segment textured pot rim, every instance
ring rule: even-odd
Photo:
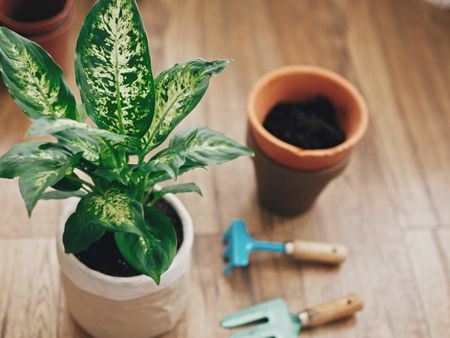
[[[273,146],[290,155],[296,157],[307,157],[319,159],[326,157],[330,157],[345,153],[358,143],[365,133],[368,127],[369,118],[368,115],[368,109],[365,100],[353,84],[339,74],[323,68],[315,66],[303,65],[292,65],[290,66],[284,66],[271,71],[260,78],[255,84],[251,90],[247,105],[247,114],[250,125],[251,131],[267,141]],[[260,91],[272,81],[293,74],[313,74],[334,82],[350,93],[355,99],[361,113],[361,122],[358,126],[356,132],[342,143],[334,147],[323,149],[302,149],[278,139],[263,127],[262,121],[259,120],[255,109],[255,103]],[[263,148],[258,142],[256,137],[256,143]]]
[[[121,300],[131,299],[157,292],[170,286],[184,274],[190,267],[190,257],[194,239],[194,234],[192,218],[184,205],[177,197],[172,194],[168,194],[163,197],[177,212],[182,222],[183,228],[183,242],[176,255],[170,267],[161,277],[160,285],[158,285],[149,277],[145,275],[141,275],[129,277],[118,277],[107,275],[89,268],[78,260],[73,254],[65,254],[62,240],[62,236],[65,222],[69,215],[75,210],[78,200],[71,200],[64,210],[61,217],[58,231],[57,246],[61,269],[72,282],[82,289],[91,293],[104,297]],[[104,289],[96,290],[88,280],[83,280],[81,276],[86,276],[94,280],[99,283],[104,283],[112,287],[115,290],[109,292]],[[73,270],[71,271],[67,264],[73,269],[79,270],[79,276],[74,276]],[[119,290],[126,290],[127,295],[121,295]],[[139,287],[135,290],[129,289]]]
[[[70,13],[74,7],[73,0],[65,0],[64,6],[59,12],[52,16],[42,20],[38,20],[30,22],[25,21],[21,21],[13,19],[1,11],[0,12],[0,22],[4,24],[7,27],[15,31],[20,34],[23,34],[29,36],[39,36],[52,33],[61,29],[66,26],[66,22],[70,24],[73,20],[75,15]]]

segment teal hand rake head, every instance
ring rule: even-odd
[[[243,267],[249,265],[249,256],[254,251],[271,251],[285,253],[285,243],[275,243],[258,241],[253,239],[248,233],[246,223],[242,220],[234,220],[226,232],[223,239],[224,242],[227,246],[223,254],[224,259],[228,261],[224,271],[224,275],[228,275],[233,267]]]
[[[362,309],[363,305],[362,301],[358,295],[354,294],[304,310],[296,314],[290,312],[285,302],[279,298],[245,309],[227,316],[222,320],[221,325],[225,328],[236,328],[253,324],[261,323],[247,328],[230,336],[230,338],[297,338],[302,328],[313,327],[331,322],[346,317],[350,316]]]
[[[227,246],[223,254],[224,259],[228,261],[224,271],[225,277],[229,274],[233,267],[244,267],[248,265],[250,254],[255,251],[270,251],[288,254],[299,260],[306,261],[311,261],[329,264],[339,264],[345,260],[347,255],[347,250],[343,245],[314,242],[299,240],[283,243],[266,242],[253,239],[248,232],[245,221],[241,220],[233,220],[223,238],[224,242]]]

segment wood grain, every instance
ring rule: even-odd
[[[226,165],[188,174],[180,181],[198,183],[204,193],[203,199],[191,194],[181,196],[192,214],[196,230],[191,300],[188,310],[177,327],[162,338],[195,338],[226,337],[230,334],[218,326],[219,321],[227,313],[274,297],[284,297],[294,312],[354,292],[360,293],[366,308],[355,317],[302,333],[302,337],[374,338],[445,338],[450,337],[450,161],[450,12],[436,9],[419,0],[304,0],[300,1],[252,0],[140,0],[139,4],[150,39],[155,74],[175,63],[194,58],[230,58],[235,61],[224,74],[214,79],[204,100],[182,125],[206,124],[243,142],[245,137],[245,109],[247,95],[255,80],[270,69],[287,64],[315,64],[338,72],[356,84],[367,100],[371,117],[371,126],[344,174],[327,188],[311,211],[300,217],[290,219],[273,215],[260,208],[255,198],[255,181],[251,159],[240,159]],[[53,239],[63,202],[40,202],[32,218],[28,220],[16,181],[2,181],[0,186],[0,338],[59,337],[81,338],[88,337],[68,314],[60,284]],[[234,270],[229,279],[222,278],[221,241],[222,233],[234,217],[247,219],[252,235],[263,240],[301,239],[342,243],[349,248],[349,258],[340,268],[298,262],[288,257],[263,253],[253,255],[249,269]],[[0,94],[0,154],[24,138],[28,123],[3,90]],[[72,33],[73,47],[82,20],[92,1],[76,1],[78,14]],[[72,70],[68,75],[69,84],[75,88]]]

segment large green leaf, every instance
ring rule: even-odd
[[[28,214],[30,215],[36,204],[46,189],[60,181],[65,175],[70,175],[81,157],[81,152],[73,156],[68,156],[63,160],[56,160],[41,162],[27,168],[21,175],[19,179],[19,185],[21,194],[25,202]]]
[[[161,275],[169,268],[176,254],[177,246],[177,241],[175,229],[168,217],[162,212],[154,207],[145,209],[145,227],[143,228],[144,236],[138,236],[134,234],[116,232],[115,237],[117,245],[121,253],[127,261],[130,264],[137,270],[151,277],[159,285]]]
[[[194,183],[184,183],[180,184],[177,184],[166,186],[160,189],[154,190],[152,196],[152,200],[151,204],[152,204],[165,195],[170,193],[173,194],[192,192],[194,192],[202,196],[202,193],[200,188]]]
[[[94,128],[85,123],[63,118],[57,119],[50,117],[43,117],[33,121],[30,129],[28,133],[31,136],[53,135],[61,132],[65,132],[70,130],[74,130],[79,131],[81,136],[85,136],[96,137],[115,142],[123,142],[128,138],[122,135],[107,131],[102,129]]]
[[[86,214],[92,222],[103,226],[113,231],[126,232],[142,235],[142,230],[144,222],[143,207],[140,203],[132,199],[130,196],[115,188],[112,188],[102,193],[90,193],[82,198],[78,206],[79,212]]]
[[[153,149],[162,143],[183,118],[187,116],[197,105],[207,90],[210,78],[224,70],[229,63],[229,60],[218,60],[209,62],[199,59],[182,64],[177,64],[172,68],[161,73],[155,80],[156,98],[155,112],[152,123],[144,138],[144,149],[147,151]]]
[[[88,124],[68,119],[56,119],[48,117],[44,117],[34,121],[28,133],[31,136],[54,135],[62,145],[74,152],[83,152],[83,157],[89,161],[96,162],[100,159],[100,155],[104,150],[106,142],[128,144],[132,138],[128,137],[101,129],[91,127]]]
[[[152,158],[151,160],[139,167],[138,172],[139,173],[147,174],[161,171],[167,173],[171,178],[175,178],[179,175],[179,170],[185,163],[186,159],[185,148],[184,144],[180,144],[180,145],[164,149]]]
[[[130,170],[130,169],[127,165],[126,167],[120,168],[115,168],[111,169],[105,168],[100,168],[96,170],[93,174],[98,177],[102,178],[108,182],[111,183],[115,182],[119,182],[121,184],[126,186],[128,184],[128,180],[127,175]]]
[[[154,109],[154,86],[148,42],[136,4],[134,0],[98,0],[87,16],[79,36],[76,51],[76,78],[86,110],[89,115],[99,127],[118,133],[140,137],[147,131],[151,123]]]
[[[211,130],[205,127],[193,127],[181,131],[175,134],[170,143],[169,147],[161,151],[146,163],[137,167],[134,174],[138,176],[148,175],[146,189],[150,188],[155,184],[180,175],[196,168],[204,168],[209,165],[216,164],[221,164],[234,159],[240,156],[253,156],[252,150],[223,135],[222,133]]]
[[[194,164],[201,166],[205,166],[215,164],[221,164],[234,159],[240,156],[253,156],[252,150],[238,143],[232,139],[219,132],[203,127],[193,127],[182,130],[175,134],[170,143],[170,147],[176,147],[182,145],[184,145],[186,149],[186,158]]]
[[[19,144],[10,149],[7,153],[0,158],[0,177],[10,179],[21,175],[29,169],[37,165],[56,165],[59,163],[65,163],[69,161],[70,157],[69,153],[55,146],[51,143],[41,142],[30,142]]]
[[[85,250],[94,242],[101,238],[106,233],[106,229],[100,225],[92,222],[85,213],[81,212],[78,209],[67,219],[63,235],[63,241],[65,252],[69,254],[72,253],[77,253]]]
[[[20,36],[4,27],[0,27],[0,72],[2,73],[4,82],[14,100],[25,113],[32,118],[38,118],[42,116],[65,117],[72,119],[76,119],[76,105],[74,97],[68,88],[62,76],[62,72],[60,68],[44,50],[36,44]]]
[[[40,199],[45,200],[55,200],[66,199],[72,197],[82,197],[86,195],[86,193],[80,190],[74,191],[64,191],[52,190],[54,191],[49,191],[45,192],[41,195]]]

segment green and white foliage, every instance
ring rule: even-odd
[[[52,135],[56,137],[58,141],[73,152],[82,152],[85,159],[95,163],[99,161],[101,153],[108,144],[113,143],[119,143],[126,144],[129,138],[124,135],[117,134],[101,129],[90,127],[88,124],[68,119],[57,119],[46,117],[34,120],[28,134],[32,136]]]
[[[4,27],[0,27],[0,70],[4,82],[14,100],[25,113],[30,117],[34,119],[43,116],[51,116],[57,118],[65,117],[71,119],[76,119],[76,108],[75,99],[63,79],[61,69],[43,49],[36,44],[20,36]]]
[[[71,175],[75,167],[78,163],[81,157],[80,153],[73,155],[67,151],[58,147],[54,147],[50,144],[35,142],[30,142],[17,145],[0,158],[0,177],[7,178],[19,177],[20,192],[26,204],[27,211],[30,214],[43,193],[49,187],[56,184],[67,175]]]
[[[197,59],[183,64],[177,64],[170,69],[161,73],[155,80],[156,94],[156,102],[154,118],[150,127],[144,138],[144,148],[148,151],[153,149],[162,143],[183,118],[189,114],[197,105],[205,93],[208,87],[210,78],[224,70],[230,62],[229,60],[220,60],[208,62],[201,59]]]
[[[88,249],[91,244],[101,238],[106,232],[106,228],[93,222],[87,214],[77,208],[77,209],[68,219],[65,224],[65,229],[63,235],[63,243],[66,253],[77,253]]]
[[[178,147],[182,144],[186,149],[186,157],[190,162],[202,167],[215,164],[221,164],[234,159],[240,156],[252,156],[253,152],[248,148],[239,144],[235,141],[221,133],[204,127],[191,127],[183,130],[175,134],[170,143],[170,147]]]
[[[63,240],[66,253],[80,253],[108,232],[113,232],[116,244],[125,260],[135,269],[159,282],[162,274],[168,269],[176,254],[177,240],[175,228],[168,217],[158,209],[156,202],[167,194],[194,192],[201,195],[201,189],[193,183],[171,184],[160,187],[155,184],[174,179],[191,170],[224,163],[240,156],[252,156],[252,151],[220,133],[204,127],[192,127],[174,134],[168,147],[149,153],[164,142],[175,128],[197,105],[207,90],[211,77],[223,71],[230,62],[226,60],[206,61],[199,59],[176,65],[160,74],[154,83],[147,39],[135,0],[97,0],[84,22],[78,40],[76,54],[76,78],[82,101],[77,103],[64,82],[61,70],[39,46],[0,26],[0,71],[11,96],[33,120],[28,136],[52,135],[55,142],[29,142],[16,145],[0,158],[0,177],[10,179],[19,178],[20,191],[30,215],[38,200],[80,198],[76,210],[66,222]],[[84,123],[87,114],[92,120]]]
[[[99,127],[118,133],[134,136],[142,136],[148,129],[152,120],[154,105],[154,88],[150,57],[147,39],[137,7],[134,0],[99,0],[90,11],[84,23],[79,36],[76,51],[76,68],[77,82],[88,114]]]
[[[98,193],[91,193],[85,196],[81,199],[77,211],[87,215],[93,222],[113,231],[127,232],[142,235],[141,229],[144,223],[143,215],[143,208],[141,203],[132,199],[132,197],[116,188],[112,188],[104,192]]]
[[[146,208],[145,217],[145,224],[142,230],[144,236],[140,236],[125,232],[116,232],[115,237],[117,245],[121,253],[125,258],[136,270],[146,274],[153,278],[156,283],[159,284],[162,273],[166,271],[170,266],[176,253],[177,243],[175,230],[169,218],[162,212],[158,208]]]
[[[200,188],[194,183],[184,183],[180,184],[177,184],[166,186],[160,189],[156,189],[153,193],[153,200],[151,204],[162,197],[167,194],[176,194],[181,193],[194,192],[200,195],[201,196],[203,196]]]

